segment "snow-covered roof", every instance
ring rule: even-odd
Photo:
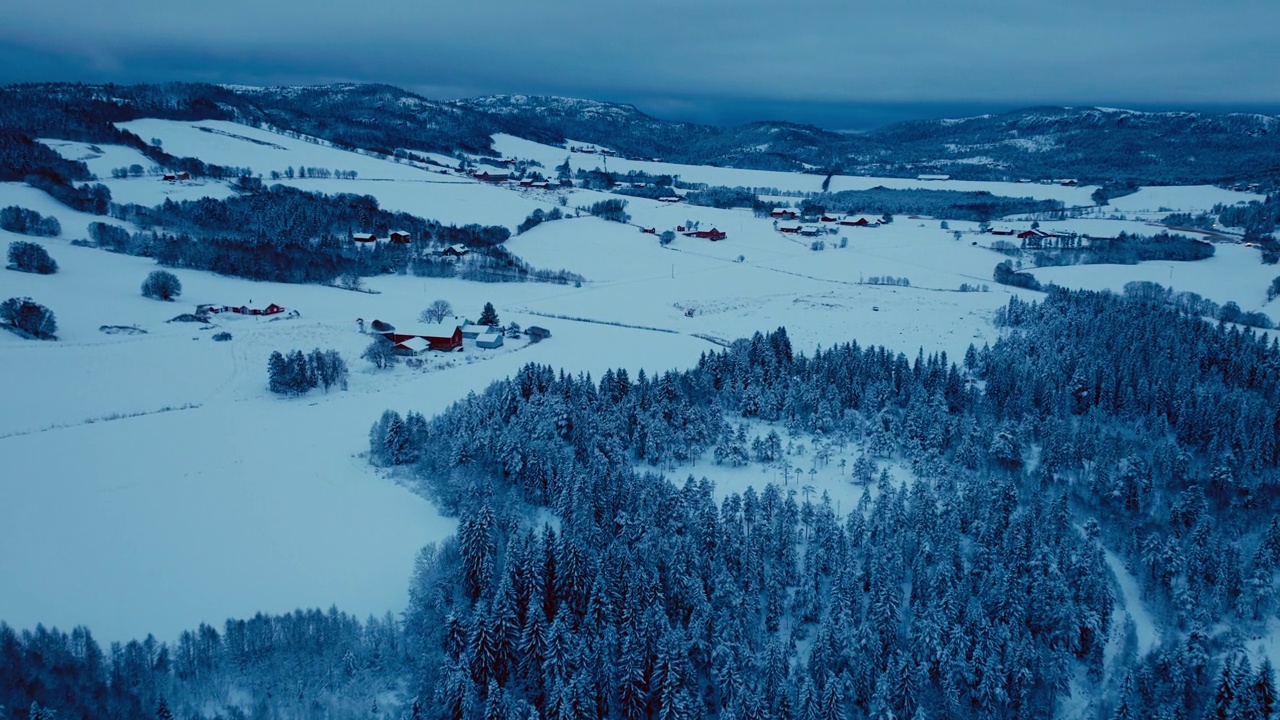
[[[394,332],[397,334],[403,334],[442,338],[447,338],[452,337],[460,325],[455,319],[442,322],[434,323],[426,323],[404,328],[397,328]]]
[[[376,239],[375,235],[370,233],[354,233],[352,237],[357,241],[371,241]]]
[[[406,348],[414,352],[421,352],[430,348],[430,342],[422,337],[413,337],[396,344],[397,346]]]

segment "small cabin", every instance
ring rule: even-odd
[[[415,336],[393,344],[392,348],[392,352],[398,355],[409,356],[411,357],[423,354],[431,349],[431,342],[424,338]]]
[[[476,347],[486,349],[493,349],[503,346],[504,337],[501,332],[490,332],[479,335],[475,340]]]
[[[460,257],[468,254],[469,250],[465,245],[459,244],[454,244],[443,249],[440,254],[445,256]]]
[[[647,234],[656,234],[657,232],[655,227],[645,227],[641,228],[641,232]]]
[[[394,231],[390,233],[389,238],[391,242],[401,244],[409,244],[411,241],[411,237],[409,233],[404,231]]]
[[[479,171],[472,173],[472,177],[480,181],[497,183],[504,182],[510,178],[510,172],[505,170],[501,170],[494,168],[482,168]]]
[[[371,243],[376,242],[376,236],[371,233],[354,233],[352,236],[353,241],[359,243]]]

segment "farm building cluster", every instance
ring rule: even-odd
[[[806,236],[817,236],[829,231],[825,228],[836,226],[870,228],[878,227],[884,223],[883,218],[870,215],[856,215],[842,216],[822,214],[816,218],[818,224],[785,224],[775,223],[775,229],[779,232],[786,234],[796,234]],[[769,215],[776,220],[796,221],[801,217],[801,213],[795,210],[785,209],[775,209]]]
[[[416,357],[432,351],[451,352],[463,350],[465,341],[471,341],[478,349],[494,349],[503,347],[506,333],[502,327],[476,324],[470,320],[455,319],[400,328],[375,320],[371,324],[371,329],[392,344],[392,352],[400,356]],[[550,337],[550,331],[538,326],[531,326],[523,331],[534,342]],[[362,330],[364,320],[358,319]]]
[[[412,240],[410,233],[403,231],[393,231],[385,238],[380,238],[372,233],[353,233],[351,237],[352,241],[359,244],[390,243],[405,245],[411,244]]]
[[[263,308],[257,308],[246,305],[235,306],[214,304],[202,304],[196,306],[196,316],[203,316],[226,313],[254,316],[271,316],[285,313],[288,309],[275,303],[272,303]]]

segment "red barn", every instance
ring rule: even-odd
[[[473,178],[486,182],[491,182],[498,183],[506,181],[510,178],[510,172],[499,170],[495,168],[485,168],[472,174]]]
[[[708,239],[712,241],[718,241],[726,238],[727,234],[714,228],[710,230],[704,231],[696,231],[684,233],[686,236],[704,239]]]
[[[261,313],[263,315],[272,315],[281,313],[285,311],[285,308],[274,303],[270,303]]]
[[[461,327],[455,323],[436,323],[400,331],[383,332],[383,336],[395,344],[399,344],[414,338],[421,338],[429,343],[430,349],[448,352],[456,350],[463,346],[463,335]]]

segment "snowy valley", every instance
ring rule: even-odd
[[[1146,689],[1186,682],[1189,708],[1208,709],[1217,676],[1280,661],[1274,572],[1280,565],[1276,509],[1277,270],[1245,227],[1170,227],[1163,219],[1273,203],[1265,188],[1148,185],[1098,204],[1095,184],[849,176],[691,165],[607,155],[587,140],[550,144],[495,132],[491,153],[363,150],[263,123],[139,117],[115,125],[175,157],[243,171],[250,179],[180,174],[134,147],[46,136],[32,138],[67,161],[83,161],[117,206],[161,207],[154,215],[77,210],[27,181],[0,182],[0,208],[21,207],[58,222],[51,237],[0,230],[0,244],[38,242],[57,263],[55,274],[0,270],[0,298],[29,298],[56,313],[56,341],[0,331],[0,621],[16,632],[87,627],[103,648],[146,638],[146,678],[120,715],[163,701],[184,717],[363,717],[369,701],[393,717],[583,716],[853,717],[909,711],[917,717],[1104,717]],[[386,268],[314,282],[276,282],[194,267],[201,228],[140,225],[185,202],[202,218],[239,199],[269,216],[275,184],[337,206],[340,193],[374,198],[377,210],[436,223],[397,251],[386,228],[352,224],[332,236],[334,256]],[[230,669],[235,620],[332,607],[370,625],[342,636],[378,659],[325,656],[325,668],[288,669],[291,655],[251,654],[262,675]],[[774,214],[855,191],[952,191],[1060,203],[1059,210],[977,220],[884,211]],[[417,353],[383,369],[361,356],[377,342],[375,319],[411,335],[422,311],[443,298],[462,325],[491,304],[505,333],[500,347]],[[1203,259],[1050,264],[1036,243],[1154,236],[1165,231],[1210,248]],[[343,387],[285,395],[268,390],[269,356],[334,349],[349,367]],[[99,223],[119,228],[126,240],[187,233],[181,262],[98,247]],[[202,624],[224,636],[218,685],[157,663],[158,642],[173,665],[194,668]],[[522,282],[472,280],[452,269],[518,258]],[[687,200],[707,188],[750,189],[758,207],[708,207]],[[143,297],[139,285],[158,268],[181,281],[173,301]],[[667,175],[680,201],[614,192]],[[1001,263],[1042,286],[996,283],[992,270]],[[623,200],[625,222],[591,215],[591,207]],[[266,308],[279,314],[200,313],[202,306]],[[1172,557],[1192,546],[1211,571]],[[597,169],[618,187],[583,187]],[[534,271],[563,272],[560,282],[528,281]],[[521,228],[535,212],[564,216]],[[474,224],[470,242],[444,239]]]

